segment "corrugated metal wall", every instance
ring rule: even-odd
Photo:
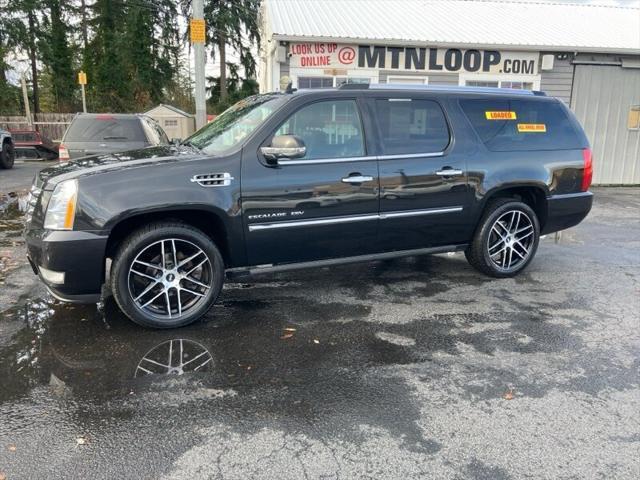
[[[640,69],[627,69],[616,66],[592,65],[575,65],[575,73],[571,103],[571,107],[583,126],[592,146],[594,155],[594,184],[640,184],[640,131],[627,128],[629,108],[633,105],[640,105]]]

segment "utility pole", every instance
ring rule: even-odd
[[[205,32],[204,9],[203,0],[192,0],[192,17],[190,23],[190,35],[195,57],[195,86],[196,128],[200,130],[206,123],[205,69]]]
[[[21,75],[21,84],[25,111],[25,115],[27,119],[27,122],[32,129],[33,125],[31,115],[29,101],[26,81],[24,72]]]

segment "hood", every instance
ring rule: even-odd
[[[42,170],[37,176],[37,185],[40,189],[44,184],[46,189],[51,189],[60,182],[82,176],[97,174],[104,172],[129,168],[140,168],[151,164],[172,163],[189,159],[201,158],[205,155],[193,147],[182,145],[166,145],[164,146],[157,146],[136,150],[114,153],[95,155],[60,163],[56,165]]]

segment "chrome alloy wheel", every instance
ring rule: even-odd
[[[531,219],[525,212],[518,210],[512,210],[504,213],[495,221],[491,228],[487,245],[488,255],[494,265],[499,269],[505,271],[513,270],[527,260],[531,254],[535,238],[534,233],[535,232],[533,223]]]
[[[213,273],[211,262],[206,253],[196,245],[183,239],[170,238],[158,241],[144,248],[134,259],[129,269],[128,276],[129,293],[136,307],[146,314],[159,319],[176,319],[188,314],[196,308],[204,301],[212,287]]]

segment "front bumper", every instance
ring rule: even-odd
[[[63,301],[77,303],[94,303],[99,301],[105,274],[105,255],[108,237],[94,232],[72,231],[55,231],[35,229],[27,229],[25,236],[29,262],[36,273],[51,292],[53,296]],[[64,273],[64,283],[53,283],[43,277],[40,267],[52,272]]]
[[[547,234],[566,229],[576,225],[582,221],[588,214],[592,207],[593,195],[590,191],[570,194],[560,195],[555,195],[547,198],[548,211],[547,212],[547,218],[543,228],[540,234]]]

